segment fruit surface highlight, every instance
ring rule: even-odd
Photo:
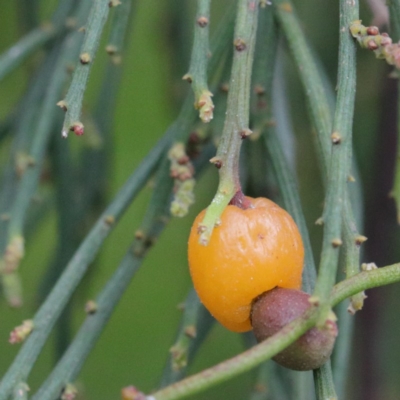
[[[199,243],[199,226],[204,218],[205,210],[198,215],[193,224],[190,234],[188,252],[190,271],[195,288],[203,304],[220,323],[232,331],[241,332],[251,330],[250,315],[251,303],[258,296],[276,286],[297,289],[301,288],[301,278],[303,266],[304,250],[300,234],[295,223],[289,214],[275,203],[265,198],[247,198],[251,208],[243,209],[233,205],[228,205],[222,214],[220,224],[215,227],[208,245],[204,246]]]

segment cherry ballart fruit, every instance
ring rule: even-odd
[[[300,289],[303,266],[304,250],[300,234],[296,225],[291,216],[275,203],[267,199],[245,197],[238,206],[232,204],[227,206],[220,218],[220,223],[214,229],[208,245],[199,244],[199,236],[205,211],[201,212],[195,220],[190,233],[188,252],[190,271],[195,288],[203,304],[218,321],[227,328],[236,332],[251,331],[250,313],[253,300],[265,292],[277,287],[293,289]]]

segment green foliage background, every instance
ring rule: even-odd
[[[196,190],[197,200],[189,215],[182,219],[173,219],[134,279],[81,373],[80,380],[84,386],[85,398],[105,400],[118,397],[120,387],[133,383],[146,392],[157,386],[170,347],[173,342],[180,316],[177,305],[184,300],[190,286],[186,257],[186,243],[191,222],[198,211],[207,205],[215,189],[217,180],[216,171],[209,169],[201,179]],[[156,0],[138,0],[129,41],[124,57],[124,64],[113,133],[114,141],[109,175],[108,200],[112,197],[176,116],[179,105],[180,93],[188,89],[179,79],[188,67],[189,55],[176,59],[177,54],[169,37],[171,11],[182,7],[188,8],[187,34],[183,39],[189,52],[192,40],[191,33],[194,7],[178,0],[161,2]],[[360,51],[355,128],[355,146],[363,181],[367,208],[376,194],[374,176],[377,172],[376,151],[381,140],[382,103],[389,84],[384,77],[390,70],[370,54]],[[37,292],[41,277],[51,259],[55,248],[56,216],[52,210],[27,242],[27,255],[22,265],[25,300],[24,308],[12,310],[0,301],[0,377],[17,352],[18,346],[7,345],[9,331],[24,319],[30,318],[38,306]],[[301,196],[317,258],[321,239],[321,230],[313,224],[322,212],[323,192],[310,139],[310,127],[306,115],[304,96],[293,63],[286,59],[288,85],[296,137]],[[115,269],[132,241],[150,194],[148,187],[132,205],[105,245],[73,300],[73,326],[76,330],[84,317],[83,306],[87,299],[94,297]],[[314,1],[302,2],[297,0],[296,5],[307,35],[324,64],[334,85],[336,78],[338,31],[338,5],[334,2]],[[240,336],[215,326],[197,357],[191,372],[210,366],[239,352],[244,346]],[[27,78],[40,55],[34,57],[0,84],[0,118],[6,114],[24,90]],[[385,355],[387,364],[396,365],[400,360],[399,343],[395,340],[400,328],[390,312],[391,307],[386,307],[379,322],[385,321],[394,330],[385,330],[385,336],[378,330],[377,348]],[[0,52],[8,48],[20,35],[16,2],[1,2]],[[200,399],[242,399],[251,386],[251,373],[193,398]],[[29,383],[34,391],[51,370],[54,360],[54,341],[50,341],[35,368]],[[100,51],[84,102],[89,109],[100,85],[106,54]],[[381,383],[383,399],[399,398],[400,387],[395,376],[396,369],[391,368]],[[398,240],[389,244],[380,261],[386,264],[399,260]],[[379,290],[380,305],[399,302],[395,295],[396,288]],[[231,1],[213,2],[212,23],[216,21]],[[364,6],[360,12],[367,23],[371,17],[369,10]],[[48,14],[53,2],[49,2],[43,9],[43,20]],[[78,146],[81,139],[71,135],[70,139]],[[388,229],[399,234],[398,229],[392,224]],[[364,359],[356,350],[357,357]]]

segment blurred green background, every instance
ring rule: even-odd
[[[132,384],[147,392],[156,388],[176,332],[181,313],[176,306],[185,299],[190,287],[186,256],[186,242],[193,217],[210,202],[217,183],[217,172],[210,168],[201,178],[196,189],[196,204],[185,218],[172,220],[136,275],[82,371],[79,381],[86,399],[117,399],[121,387]],[[108,200],[112,197],[177,115],[183,94],[189,88],[179,80],[189,65],[192,24],[195,2],[138,0],[123,62],[123,71],[113,129],[113,145],[108,181]],[[394,156],[396,105],[396,81],[386,78],[390,70],[366,51],[359,51],[357,100],[354,132],[355,148],[364,188],[366,225],[364,232],[369,238],[364,258],[385,265],[399,260],[398,229],[394,222],[394,206],[387,196],[390,189]],[[400,320],[396,317],[397,287],[374,290],[363,312],[357,315],[357,340],[354,346],[354,377],[350,398],[377,399],[400,399],[400,384],[396,378],[400,361],[398,337]],[[27,242],[27,255],[22,264],[25,304],[21,309],[10,309],[4,302],[0,302],[0,377],[18,351],[18,345],[7,345],[9,332],[24,319],[30,318],[38,307],[37,296],[38,286],[56,248],[56,212],[51,211]],[[313,224],[322,212],[323,192],[313,149],[303,92],[291,58],[285,57],[288,93],[296,136],[297,167],[301,194],[317,261],[322,230]],[[119,263],[133,239],[151,193],[147,187],[133,204],[106,242],[99,256],[73,299],[73,330],[77,329],[85,315],[83,309],[86,300],[95,297]],[[338,34],[338,3],[330,1],[311,0],[295,3],[306,33],[326,69],[333,86],[336,80]],[[242,338],[216,325],[201,349],[190,372],[197,371],[234,355],[244,349]],[[0,117],[4,118],[23,91],[40,53],[0,83]],[[3,2],[1,4],[0,51],[4,51],[20,37],[19,2]],[[191,398],[198,399],[244,399],[251,386],[252,372]],[[54,340],[50,340],[34,369],[29,383],[33,392],[52,369],[54,361]],[[90,109],[98,94],[107,55],[100,50],[90,81],[84,105]],[[232,6],[232,1],[213,2],[212,28],[227,8]],[[188,23],[179,32],[172,17],[177,10],[187,14]],[[364,2],[360,13],[365,23],[369,23],[373,16]],[[180,48],[185,50],[177,59],[178,51],[174,47],[174,28],[180,35]],[[54,5],[54,1],[43,4],[41,20],[45,20]],[[79,146],[80,137],[68,138]],[[366,365],[374,364],[371,372]]]

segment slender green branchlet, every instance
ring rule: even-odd
[[[210,122],[213,117],[213,113],[214,105],[211,97],[213,96],[208,88],[207,69],[209,56],[209,35],[210,13],[210,6],[211,0],[198,0],[197,3],[198,4],[194,29],[194,40],[189,71],[188,73],[184,75],[183,79],[191,83],[195,98],[194,107],[199,110],[199,115],[201,120],[206,123]]]
[[[249,127],[249,111],[251,76],[257,27],[259,3],[254,0],[239,0],[234,39],[234,55],[230,82],[229,86],[227,111],[222,136],[218,148],[217,155],[211,160],[219,169],[219,185],[215,196],[207,210],[204,218],[199,227],[199,242],[207,246],[215,225],[218,221],[225,208],[237,192],[241,192],[239,177],[239,157],[242,140],[251,134]]]
[[[110,7],[109,2],[104,0],[94,0],[89,16],[88,21],[84,28],[85,34],[79,56],[79,60],[75,68],[71,84],[64,100],[57,103],[66,113],[62,130],[62,137],[67,138],[69,131],[73,131],[78,136],[83,135],[84,131],[84,126],[80,120],[83,98],[92,65],[99,45],[100,39],[105,23],[107,19]]]

